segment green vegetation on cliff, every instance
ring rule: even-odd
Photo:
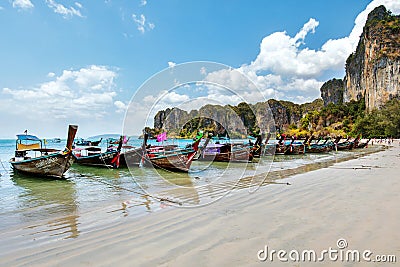
[[[275,129],[279,132],[292,136],[303,137],[313,134],[315,136],[356,136],[361,133],[363,137],[400,137],[400,100],[392,99],[379,109],[376,109],[369,113],[365,111],[365,101],[363,97],[361,100],[338,104],[331,103],[324,107],[322,100],[318,99],[313,102],[299,105],[288,101],[269,100],[268,102],[261,102],[254,105],[242,103],[236,106],[205,105],[199,112],[193,112],[197,115],[186,121],[188,113],[182,110],[172,111],[173,119],[177,124],[168,123],[168,115],[162,122],[171,128],[164,128],[146,129],[152,137],[166,129],[170,137],[183,138],[193,138],[199,129],[212,133],[216,136],[228,136],[232,138],[244,138],[248,135],[256,135],[260,133],[259,125],[263,123],[269,113],[273,116],[271,132]],[[232,125],[237,125],[240,120],[245,129]]]
[[[359,134],[366,138],[373,137],[400,137],[400,100],[396,99],[392,99],[379,109],[375,109],[369,113],[365,111],[365,102],[363,98],[359,101],[352,101],[347,103],[335,105],[331,103],[319,110],[311,111],[304,115],[300,122],[300,127],[290,127],[285,133],[289,135],[295,135],[303,137],[311,133],[318,136],[328,136],[326,135],[336,136],[340,135],[343,136],[350,135],[355,137]]]
[[[400,100],[396,99],[392,99],[385,104],[381,109],[375,109],[371,112],[363,116],[358,118],[353,126],[353,133],[361,133],[365,138],[372,137],[400,137]]]

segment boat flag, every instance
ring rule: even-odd
[[[198,140],[202,138],[204,134],[204,133],[201,129],[197,134],[195,139]]]
[[[113,164],[114,167],[119,168],[120,162],[120,151],[118,151],[116,156],[112,159],[111,164]]]
[[[161,142],[167,140],[167,134],[168,133],[164,132],[158,135],[157,136],[157,142]]]

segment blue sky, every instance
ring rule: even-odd
[[[286,99],[299,103],[312,100],[319,96],[319,88],[323,82],[333,77],[340,78],[344,77],[344,62],[349,52],[354,50],[367,11],[380,4],[384,4],[396,14],[400,9],[398,0],[317,1],[181,1],[123,0],[93,1],[29,0],[2,0],[0,4],[0,122],[2,126],[0,138],[10,138],[26,129],[43,137],[64,136],[68,123],[80,124],[79,135],[83,137],[105,133],[121,133],[126,108],[132,96],[144,82],[155,74],[170,66],[191,61],[211,61],[231,66],[247,75],[268,98]],[[228,74],[220,75],[208,73],[206,80],[237,86]],[[182,93],[175,99],[188,97]],[[156,94],[161,90],[148,93]]]

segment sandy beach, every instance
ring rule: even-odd
[[[180,208],[172,207],[138,218],[127,218],[102,227],[94,227],[77,238],[64,240],[45,239],[23,243],[28,237],[15,236],[12,232],[0,234],[0,266],[244,266],[279,265],[296,266],[321,265],[350,266],[367,264],[362,258],[359,263],[330,260],[327,256],[322,262],[294,261],[281,262],[278,258],[259,260],[265,256],[265,246],[270,250],[298,251],[313,250],[318,254],[325,249],[371,251],[369,258],[373,261],[376,255],[395,255],[400,262],[400,234],[398,227],[400,220],[400,179],[400,152],[399,142],[385,151],[368,155],[360,158],[334,164],[330,167],[296,175],[280,180],[292,185],[275,184],[264,186],[252,194],[248,189],[238,190],[212,204],[195,208]],[[344,239],[347,246],[338,249],[338,239]],[[370,262],[369,265],[376,266],[376,262]],[[395,266],[387,263],[382,265]]]

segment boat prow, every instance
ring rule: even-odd
[[[59,150],[42,148],[40,139],[34,136],[22,135],[18,135],[18,138],[16,142],[16,146],[15,157],[9,160],[14,170],[25,174],[44,177],[49,177],[62,178],[64,173],[70,168],[75,159],[72,154],[72,142],[75,136],[78,126],[74,125],[69,126],[67,145],[64,151],[59,151]],[[40,153],[40,156],[34,157],[28,157],[28,151],[35,153]],[[23,144],[23,141],[32,141],[34,144]]]

